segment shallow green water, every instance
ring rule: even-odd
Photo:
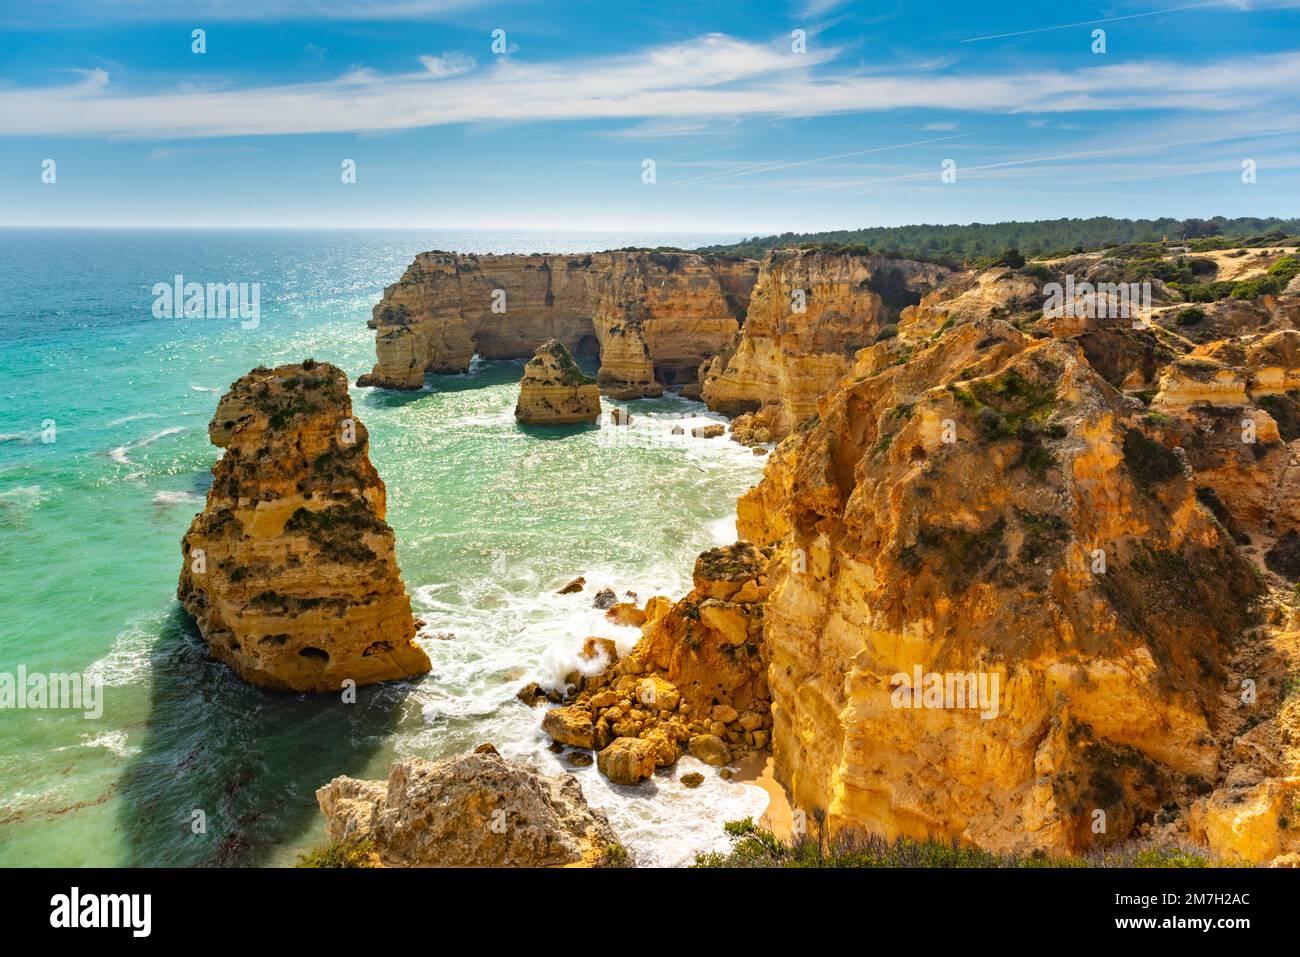
[[[395,755],[447,756],[489,739],[501,750],[559,771],[532,712],[512,697],[524,680],[562,676],[587,634],[606,634],[630,645],[636,633],[611,628],[589,604],[594,587],[679,596],[698,550],[733,538],[734,498],[757,479],[762,460],[725,440],[670,440],[665,415],[703,414],[702,406],[672,398],[623,404],[637,416],[633,429],[521,430],[512,420],[521,363],[480,363],[466,376],[436,377],[418,394],[353,389],[354,410],[371,431],[373,459],[387,485],[400,562],[434,669],[421,681],[362,690],[358,704],[258,693],[209,660],[174,599],[181,535],[202,502],[217,454],[204,431],[220,392],[251,367],[313,357],[340,365],[353,379],[373,364],[373,340],[364,322],[380,292],[422,248],[577,251],[634,244],[687,244],[715,237],[449,234],[14,230],[0,235],[0,670],[91,672],[106,681],[102,718],[55,710],[0,710],[0,864],[285,864],[324,837],[313,791],[338,773],[383,777]],[[630,848],[646,863],[677,863],[722,842],[721,822],[761,810],[765,800],[755,788],[716,780],[692,793],[665,776],[634,790],[610,786],[592,768],[576,771],[590,800],[606,809]],[[262,322],[254,331],[227,320],[154,320],[150,288],[179,272],[194,280],[261,282]],[[582,573],[591,585],[584,595],[556,596],[555,588]],[[53,443],[42,442],[42,426],[52,418],[58,430]],[[206,817],[206,833],[193,834],[195,810]]]

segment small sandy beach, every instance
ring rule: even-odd
[[[792,836],[792,813],[786,789],[774,778],[774,762],[770,752],[762,751],[749,754],[744,759],[733,764],[739,770],[731,779],[736,782],[750,784],[760,787],[768,794],[769,800],[766,810],[759,816],[756,823],[769,830],[781,840],[790,840]]]

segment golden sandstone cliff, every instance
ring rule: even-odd
[[[600,392],[595,380],[583,374],[568,349],[559,340],[550,340],[540,346],[534,356],[525,365],[515,412],[516,420],[524,424],[567,424],[596,422],[601,414]]]
[[[860,351],[852,369],[771,457],[764,480],[738,503],[741,536],[774,551],[764,624],[777,770],[799,805],[831,829],[959,839],[997,850],[1086,854],[1138,837],[1191,840],[1227,860],[1295,862],[1300,842],[1289,824],[1300,789],[1300,710],[1291,675],[1300,616],[1294,585],[1300,577],[1300,513],[1294,509],[1296,410],[1295,296],[1209,305],[1205,319],[1158,307],[1142,320],[1085,318],[1064,323],[1042,315],[1042,274],[997,269],[953,282],[902,314],[898,334]],[[1226,326],[1233,341],[1197,346],[1178,324],[1190,317],[1207,339]]]
[[[331,364],[308,362],[255,370],[237,381],[220,401],[208,429],[212,442],[226,450],[213,469],[214,478],[203,512],[196,516],[181,545],[184,558],[177,596],[196,622],[212,656],[250,683],[273,690],[300,692],[338,692],[349,679],[358,685],[425,674],[431,666],[426,654],[414,642],[416,627],[395,559],[393,531],[385,522],[386,488],[368,457],[368,432],[352,412],[346,375]]]
[[[952,272],[939,265],[867,255],[850,255],[808,250],[777,250],[765,259],[745,317],[743,329],[734,342],[701,369],[702,397],[710,409],[732,415],[747,415],[733,430],[741,435],[759,429],[767,431],[758,441],[781,438],[816,409],[817,401],[849,370],[855,354],[881,336],[892,335],[901,309],[918,301]]]
[[[474,351],[489,357],[524,356],[550,337],[601,361],[600,386],[618,396],[652,395],[671,384],[734,416],[733,437],[756,444],[779,440],[762,481],[738,502],[738,544],[700,556],[688,596],[610,608],[611,621],[641,626],[641,642],[621,659],[609,638],[586,639],[586,667],[563,689],[524,691],[525,700],[559,703],[539,719],[549,735],[620,784],[636,784],[689,752],[715,767],[768,746],[793,804],[826,831],[953,839],[1000,851],[1088,854],[1138,840],[1192,842],[1224,861],[1300,864],[1300,697],[1295,677],[1300,646],[1300,445],[1300,288],[1192,306],[1157,279],[1137,315],[1107,316],[1114,296],[1082,292],[1065,313],[1045,311],[1053,282],[1108,283],[1125,275],[1123,261],[1095,255],[966,273],[904,260],[810,249],[772,252],[749,292],[747,268],[684,254],[613,253],[574,258],[421,256],[375,311],[380,363],[367,382],[417,388],[425,371],[463,371]],[[523,300],[520,315],[490,313],[492,290]],[[719,300],[744,326],[723,322]]]
[[[398,283],[387,288],[370,321],[376,330],[377,365],[358,384],[398,389],[420,389],[425,373],[465,372],[474,353],[488,359],[526,358],[547,340],[557,339],[578,356],[600,356],[598,379],[603,391],[616,399],[659,395],[665,386],[693,384],[697,368],[735,335],[758,269],[756,263],[671,251],[616,251],[579,255],[480,255],[433,252],[419,254]]]

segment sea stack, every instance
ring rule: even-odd
[[[227,451],[213,469],[214,478],[204,510],[196,516],[181,545],[184,558],[177,596],[195,621],[212,654],[248,683],[272,690],[315,693],[336,692],[349,680],[361,685],[427,673],[430,659],[414,641],[416,626],[395,558],[393,530],[385,523],[386,488],[368,457],[368,431],[353,415],[345,373],[334,366],[309,360],[272,369],[259,367],[235,382],[219,403],[209,427],[210,440]]]
[[[583,374],[568,348],[560,341],[551,339],[541,345],[525,366],[515,413],[518,423],[534,425],[552,425],[597,422],[601,412],[600,391],[594,379]]]

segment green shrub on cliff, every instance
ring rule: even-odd
[[[301,868],[372,868],[378,866],[374,854],[374,841],[369,839],[358,842],[333,842],[299,856],[295,866]]]
[[[826,842],[806,836],[794,841],[784,841],[748,820],[728,822],[724,827],[733,844],[729,852],[697,855],[694,868],[1025,868],[1131,867],[1142,868],[1195,868],[1211,866],[1212,862],[1196,850],[1174,845],[1135,846],[1076,857],[1049,857],[1039,851],[1028,856],[1002,855],[948,841],[899,838],[892,840],[874,834],[846,833]]]

